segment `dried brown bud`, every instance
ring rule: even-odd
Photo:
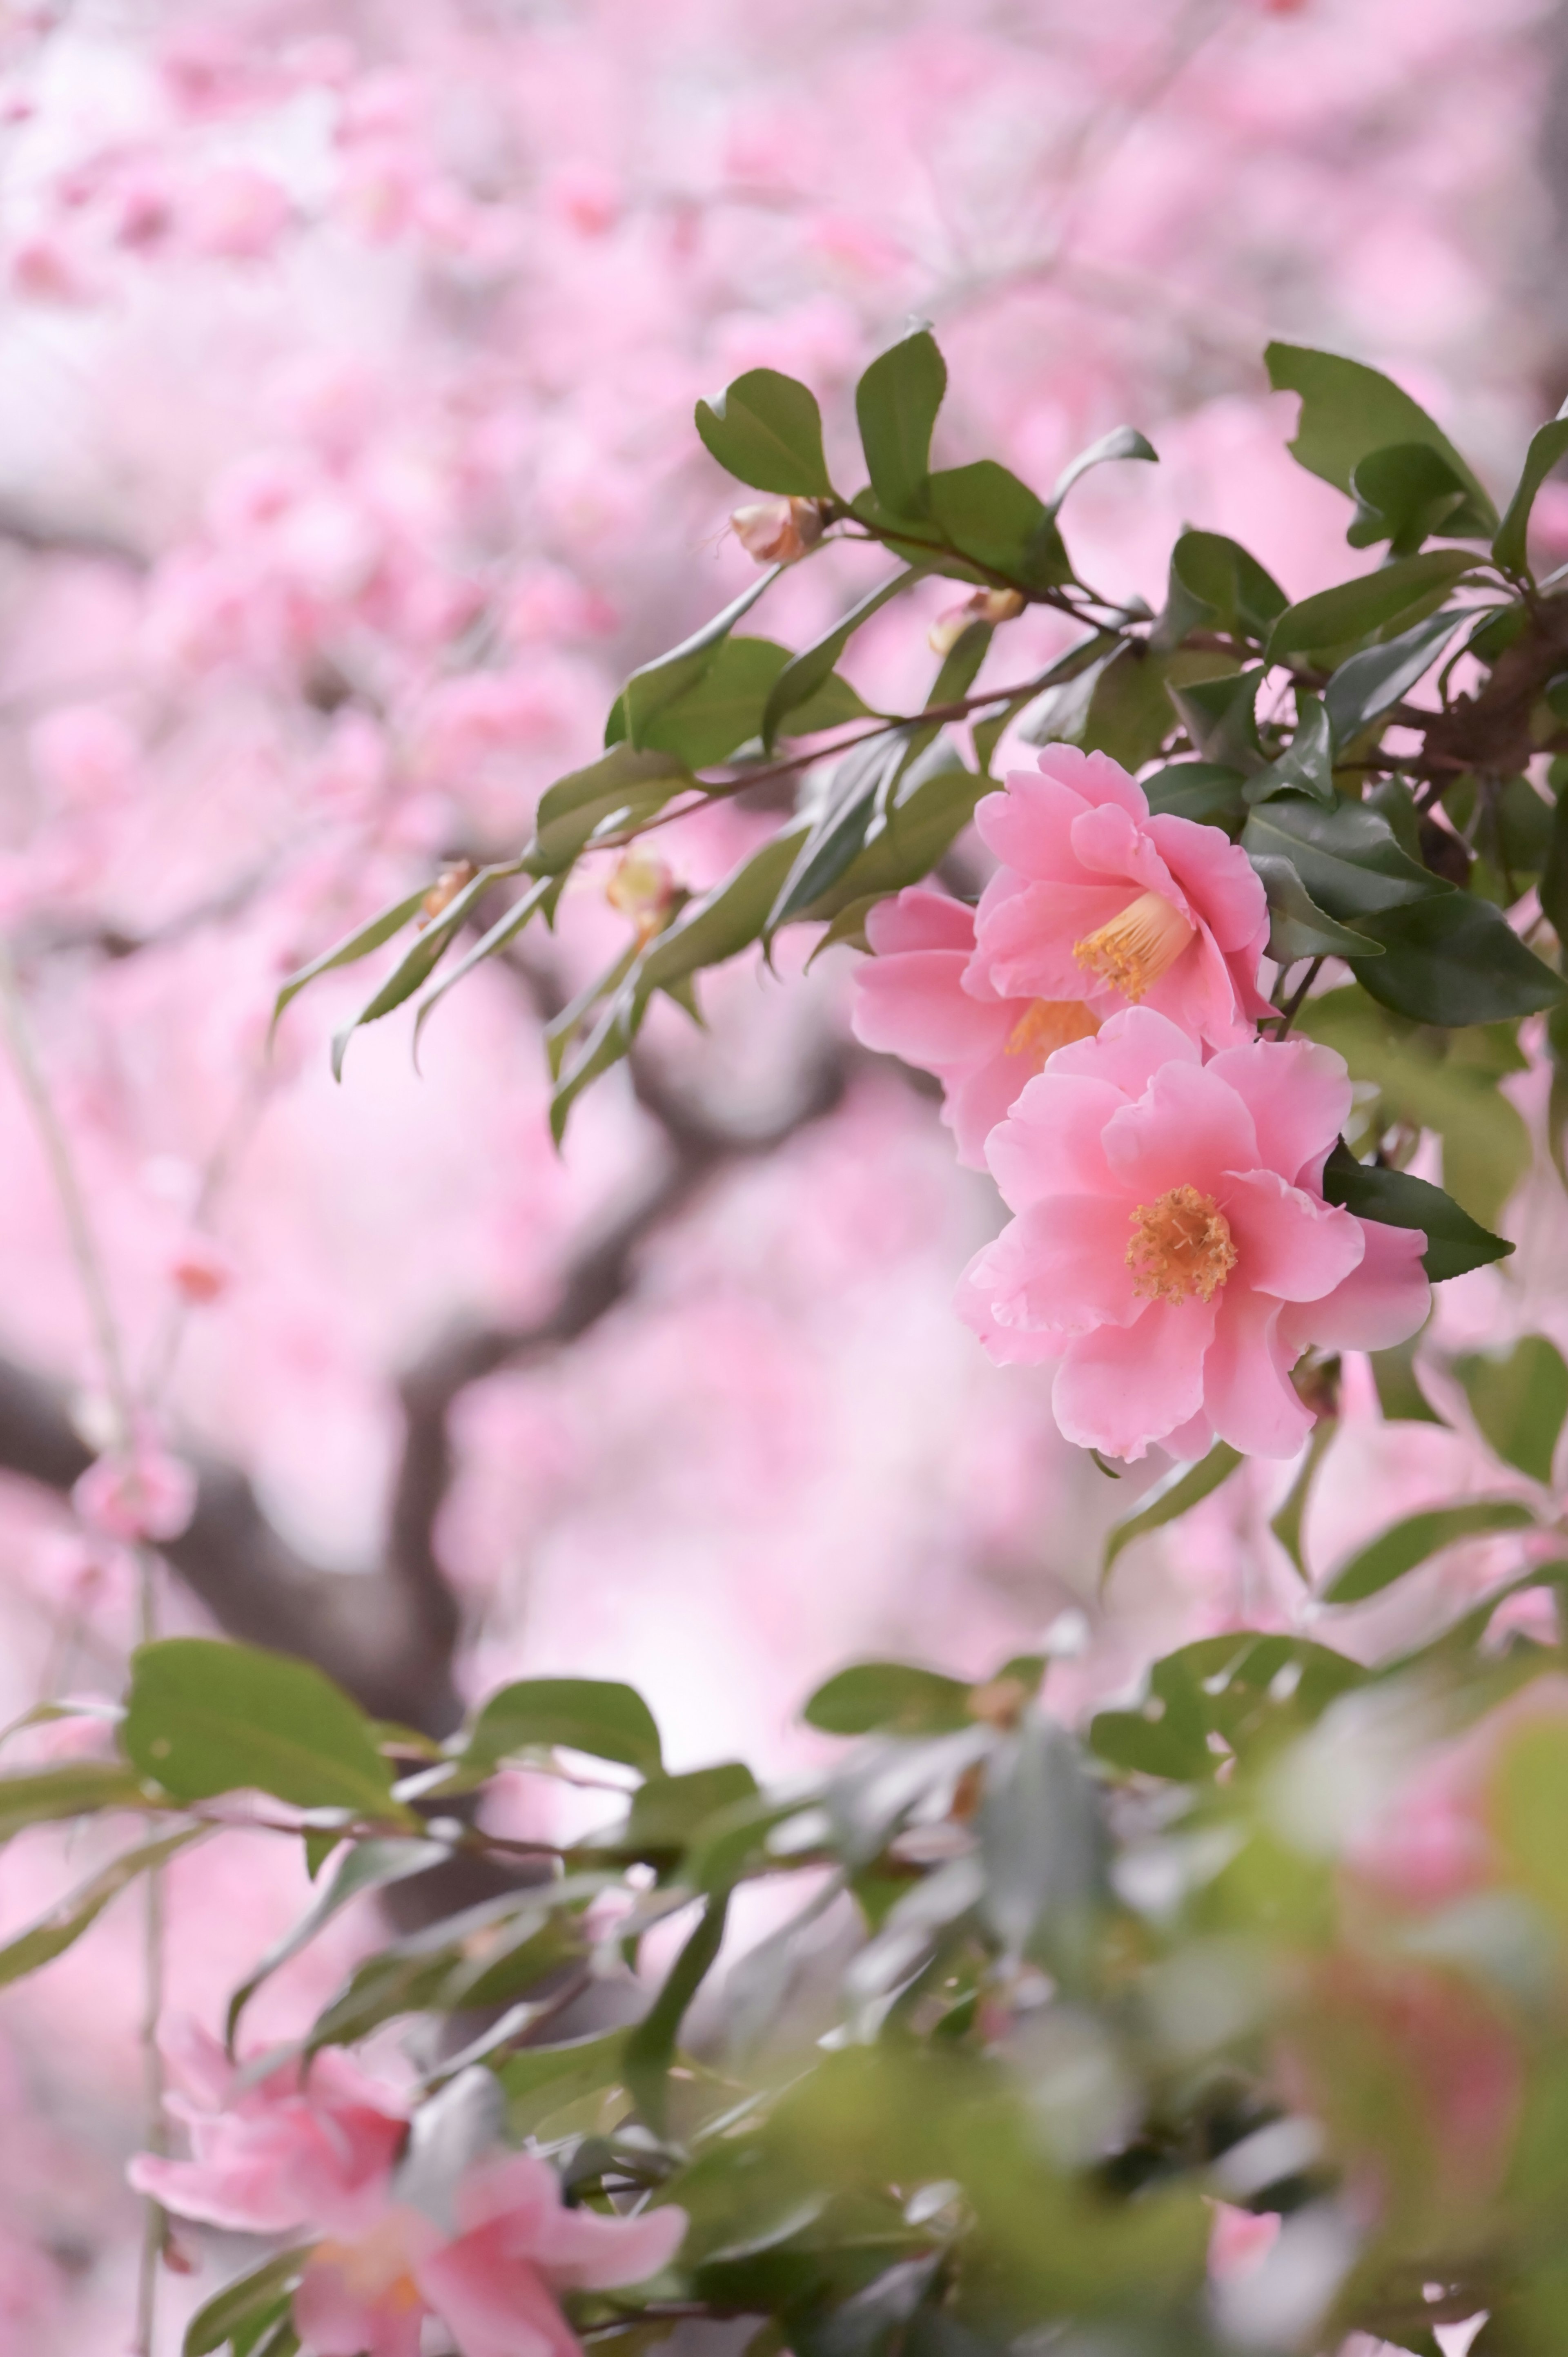
[[[1015,1726],[1030,1697],[1030,1688],[1022,1679],[1012,1675],[1001,1675],[971,1689],[968,1698],[968,1709],[973,1717],[1004,1731],[1009,1730]]]
[[[822,503],[814,500],[790,497],[740,507],[731,514],[730,524],[742,546],[758,563],[791,564],[809,553],[822,540],[826,520]]]
[[[961,604],[944,610],[930,626],[927,638],[932,651],[945,658],[966,629],[977,621],[995,625],[1015,619],[1023,611],[1027,601],[1021,593],[1009,589],[982,589],[977,590]]]
[[[435,883],[424,896],[421,905],[420,930],[440,916],[477,874],[475,865],[466,857],[443,868]]]

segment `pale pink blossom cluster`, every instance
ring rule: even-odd
[[[425,2319],[439,2318],[463,2357],[580,2357],[579,2343],[561,2313],[557,2294],[643,2282],[667,2266],[685,2233],[685,2213],[671,2205],[625,2217],[564,2206],[559,2178],[540,2158],[487,2144],[434,2186],[403,2160],[410,2107],[390,2085],[371,2076],[342,2050],[327,2048],[304,2063],[236,2067],[212,2037],[188,2023],[172,2026],[164,2041],[183,2085],[166,2105],[188,2127],[194,2158],[182,2161],[145,2153],[131,2163],[132,2183],[177,2215],[230,2230],[271,2235],[316,2234],[293,2305],[298,2330],[316,2357],[418,2357]]]
[[[1323,1167],[1349,1114],[1352,1090],[1342,1057],[1310,1042],[1257,1036],[1259,967],[1269,933],[1263,889],[1245,854],[1219,828],[1150,811],[1144,789],[1108,756],[1055,746],[979,805],[975,823],[998,864],[974,910],[919,888],[873,911],[854,1020],[859,1038],[936,1073],[963,1159],[991,1169],[1015,1218],[964,1273],[959,1307],[994,1360],[1054,1362],[1053,1410],[1067,1439],[1133,1461],[1157,1441],[1180,1457],[1201,1457],[1218,1437],[1251,1455],[1292,1456],[1315,1422],[1288,1377],[1308,1347],[1380,1349],[1414,1333],[1430,1307],[1422,1233],[1363,1220],[1324,1200]]]

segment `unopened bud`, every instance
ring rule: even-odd
[[[606,898],[612,907],[633,921],[644,940],[657,931],[669,909],[675,887],[671,873],[660,857],[640,847],[631,847],[622,854],[606,885]]]
[[[1031,1688],[1016,1675],[1003,1674],[971,1689],[968,1698],[968,1708],[972,1717],[1004,1731],[1011,1730],[1017,1723],[1030,1698]]]
[[[944,610],[930,626],[927,638],[932,651],[945,658],[966,629],[975,622],[995,625],[1016,618],[1024,609],[1026,601],[1023,595],[1015,590],[981,588],[961,605]]]
[[[418,926],[419,931],[440,916],[473,878],[477,871],[471,860],[461,858],[442,870],[435,883],[424,897]]]
[[[730,524],[743,548],[758,563],[789,564],[798,561],[820,543],[827,522],[821,502],[807,498],[789,497],[740,507],[731,514]]]

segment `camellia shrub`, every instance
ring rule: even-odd
[[[145,1822],[122,1856],[0,1954],[6,1979],[48,1964],[128,1883],[222,1826],[303,1846],[319,1897],[231,1997],[224,2037],[170,2040],[173,2141],[134,2164],[157,2249],[183,2219],[265,2241],[188,2326],[188,2357],[404,2357],[644,2350],[697,2319],[727,2324],[732,2348],[827,2357],[1336,2350],[1358,2333],[1411,2352],[1556,2352],[1568,2330],[1568,1707],[1554,1606],[1567,1575],[1553,1474],[1568,1371],[1550,1341],[1532,1335],[1449,1366],[1498,1461],[1498,1491],[1395,1521],[1319,1584],[1320,1638],[1232,1629],[1155,1661],[1140,1700],[1071,1727],[1054,1710],[1050,1652],[1003,1662],[978,1685],[893,1660],[851,1664],[805,1703],[825,1764],[768,1788],[738,1760],[670,1774],[649,1706],[625,1684],[531,1678],[491,1693],[447,1741],[372,1720],[309,1663],[198,1637],[143,1645],[108,1753],[0,1780],[7,1826],[108,1813]],[[409,931],[408,946],[334,1048],[424,992],[416,1015],[553,910],[579,863],[608,864],[628,943],[549,1028],[555,1123],[628,1050],[660,993],[696,1016],[703,972],[803,924],[820,953],[858,956],[858,1036],[936,1077],[959,1157],[993,1175],[1011,1218],[955,1280],[958,1311],[998,1361],[1049,1363],[1058,1423],[1113,1480],[1156,1446],[1173,1461],[1112,1529],[1104,1561],[1211,1494],[1251,1455],[1297,1462],[1272,1528],[1305,1578],[1301,1518],[1336,1424],[1344,1352],[1366,1353],[1385,1415],[1436,1419],[1412,1352],[1436,1286],[1511,1251],[1491,1228],[1529,1146],[1502,1080],[1543,1067],[1557,1155],[1567,1072],[1568,587],[1530,569],[1530,505],[1568,446],[1568,420],[1540,429],[1503,511],[1427,414],[1377,372],[1322,351],[1272,346],[1271,379],[1302,401],[1294,456],[1353,501],[1347,536],[1374,565],[1294,606],[1242,545],[1198,528],[1177,539],[1162,611],[1107,599],[1077,573],[1062,520],[1086,468],[1155,457],[1131,429],[1088,450],[1045,498],[989,458],[932,473],[927,457],[946,369],[923,328],[873,362],[856,393],[866,486],[835,483],[811,392],[757,369],[697,412],[702,439],[748,490],[733,526],[764,570],[717,619],[625,683],[596,760],[552,787],[516,858],[423,886],[292,977],[278,1002]],[[470,1877],[464,1903],[377,1946],[290,2047],[254,2051],[245,2020],[255,1989],[351,1901],[439,1868]],[[1516,1567],[1460,1620],[1373,1663],[1334,1631],[1447,1545],[1502,1534]],[[837,668],[856,628],[932,573],[956,584],[918,710],[874,710]],[[880,546],[886,575],[817,642],[795,651],[744,627],[784,569],[845,538]],[[732,875],[693,898],[657,856],[661,826],[717,797],[773,807],[799,802]],[[488,1792],[517,1773],[580,1783],[585,1831],[555,1846],[491,1831]],[[975,685],[993,641],[1032,604],[1054,609],[1074,634],[1049,667],[1000,687]],[[1410,1168],[1424,1135],[1441,1141],[1443,1186]],[[381,2071],[387,2024],[406,2026],[403,2078]]]

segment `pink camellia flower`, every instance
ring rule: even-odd
[[[974,913],[962,903],[924,888],[913,888],[878,904],[866,918],[866,933],[875,956],[859,970],[852,1025],[859,1041],[932,1073],[944,1086],[943,1121],[954,1130],[961,1161],[976,1169],[985,1168],[985,1141],[1056,1047],[1093,1035],[1099,1021],[1079,997],[1055,1004],[1029,997],[1002,998],[965,976],[974,951]]]
[[[1059,1049],[988,1141],[987,1160],[1015,1218],[972,1263],[961,1283],[959,1308],[997,1361],[1060,1360],[1052,1394],[1058,1423],[1069,1440],[1132,1460],[1160,1440],[1182,1457],[1203,1454],[1216,1434],[1251,1455],[1291,1456],[1314,1423],[1287,1378],[1306,1346],[1382,1349],[1416,1330],[1430,1304],[1421,1233],[1363,1221],[1323,1200],[1322,1166],[1351,1107],[1346,1064],[1335,1052],[1307,1041],[1252,1042],[1202,1060],[1197,1041],[1153,1009],[1133,1008],[1111,1018],[1096,1038]]]
[[[127,1543],[159,1542],[178,1537],[189,1524],[197,1502],[198,1479],[190,1465],[168,1453],[146,1435],[139,1435],[131,1452],[102,1455],[78,1480],[71,1491],[71,1501],[82,1523],[94,1533]]]
[[[312,2226],[350,2235],[370,2229],[385,2207],[392,2173],[406,2135],[407,2108],[394,2089],[371,2077],[339,2049],[324,2049],[306,2069],[294,2058],[249,2084],[214,2038],[190,2022],[169,2026],[162,2041],[172,2071],[186,2090],[166,2098],[166,2108],[188,2126],[194,2158],[184,2162],[145,2153],[132,2160],[128,2173],[133,2187],[182,2215],[230,2229],[270,2234]]]
[[[1147,1004],[1214,1049],[1234,1045],[1250,1037],[1254,1018],[1269,1011],[1255,987],[1259,963],[1269,933],[1263,888],[1244,853],[1219,829],[1169,814],[1151,815],[1144,790],[1108,756],[1051,745],[1038,757],[1041,774],[1012,773],[1004,791],[985,797],[975,811],[977,830],[1002,865],[981,896],[966,987],[1001,998],[1085,999],[1101,1018],[1131,1005]]]
[[[814,500],[790,496],[746,505],[734,511],[729,521],[740,545],[758,563],[793,564],[820,543],[825,527],[822,506]]]
[[[671,2206],[624,2218],[563,2206],[559,2180],[546,2163],[529,2155],[512,2154],[475,2163],[463,2175],[453,2192],[454,2233],[446,2235],[427,2215],[409,2206],[390,2206],[370,2233],[354,2242],[324,2241],[312,2255],[295,2300],[295,2322],[315,2357],[418,2357],[424,2318],[432,2314],[444,2323],[463,2357],[581,2357],[579,2343],[555,2304],[558,2291],[602,2289],[641,2281],[665,2266],[685,2233],[685,2212]]]

